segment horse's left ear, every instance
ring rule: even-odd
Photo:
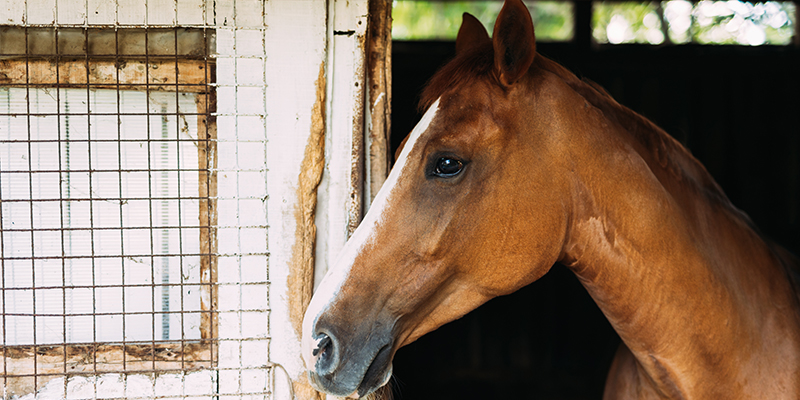
[[[506,0],[497,18],[493,32],[494,68],[501,83],[505,86],[510,86],[526,73],[532,64],[536,50],[534,30],[530,13],[521,0]]]

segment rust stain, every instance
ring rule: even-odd
[[[351,156],[349,196],[347,210],[347,238],[351,237],[362,220],[364,212],[363,196],[364,182],[366,173],[365,168],[364,142],[365,118],[365,95],[366,91],[362,83],[366,82],[365,59],[366,35],[360,35],[356,37],[358,49],[357,53],[361,59],[356,64],[353,98],[353,108]]]
[[[316,100],[312,110],[311,119],[311,130],[301,166],[297,193],[298,199],[295,215],[297,225],[288,281],[289,317],[296,334],[301,337],[302,321],[305,310],[309,303],[313,292],[316,225],[314,220],[317,201],[317,189],[320,183],[324,168],[325,114],[325,99],[326,81],[323,61],[320,67],[319,75],[316,85]]]

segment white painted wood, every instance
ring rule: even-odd
[[[116,398],[144,399],[155,397],[162,397],[183,398],[189,396],[196,400],[212,400],[217,377],[212,370],[205,370],[181,374],[160,374],[156,376],[149,374],[124,374],[110,373],[93,376],[71,376],[65,381],[64,376],[48,380],[35,395],[33,393],[20,397],[19,400],[47,400],[67,399],[74,400]]]
[[[86,22],[87,18],[87,4],[85,0],[57,0],[57,21],[59,25],[68,24],[82,24]]]
[[[88,13],[87,18],[88,25],[111,25],[116,23],[116,2],[107,0],[86,0],[86,9]]]
[[[315,288],[330,267],[335,261],[349,236],[348,227],[351,223],[348,213],[351,199],[352,176],[351,172],[357,157],[363,157],[363,153],[359,155],[352,155],[353,139],[353,132],[363,128],[363,120],[365,81],[365,56],[364,47],[366,39],[368,0],[352,1],[337,0],[330,3],[331,15],[327,33],[329,46],[328,53],[328,129],[326,137],[326,168],[318,193],[318,205],[316,221],[318,231],[315,264]],[[355,118],[360,111],[362,119]]]
[[[19,25],[23,24],[26,3],[18,0],[0,0],[0,24]]]
[[[215,11],[207,14],[207,23],[210,25],[214,25],[220,27],[231,27],[236,26],[234,16],[234,7],[237,2],[233,1],[222,1],[208,0],[209,8]],[[254,12],[256,10],[250,10]]]
[[[159,0],[149,0],[146,5],[147,11],[147,21],[148,25],[160,26],[158,25],[167,26],[174,26],[176,22],[176,1],[174,0],[169,1]]]
[[[186,26],[202,25],[204,23],[205,9],[205,0],[182,0],[177,1],[176,10],[178,24]]]
[[[262,0],[236,0],[235,21],[237,27],[254,28],[259,28],[263,26],[264,22],[264,15],[259,12],[253,12],[253,10],[260,7]]]
[[[281,366],[276,372],[274,399],[291,399],[291,390],[288,379],[298,380],[305,370],[300,351],[300,339],[290,320],[287,282],[295,241],[298,180],[311,128],[312,109],[316,100],[317,82],[321,67],[325,61],[327,8],[325,0],[298,0],[294,1],[270,1],[265,4],[266,95],[268,116],[266,120],[268,173],[267,182],[269,197],[267,202],[268,214],[270,259],[269,268],[271,285],[270,292],[270,361]]]
[[[122,25],[144,25],[147,23],[146,19],[147,15],[146,2],[145,0],[116,0],[117,4],[117,22]]]
[[[24,22],[28,24],[54,24],[56,16],[56,0],[30,0],[26,2],[26,15]]]

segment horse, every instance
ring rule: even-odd
[[[466,13],[456,41],[456,56],[433,76],[420,96],[424,115],[406,139],[395,164],[370,209],[313,296],[304,317],[301,346],[310,381],[316,389],[340,397],[362,398],[388,382],[392,373],[392,359],[397,350],[442,325],[459,318],[494,297],[509,294],[543,276],[558,261],[575,274],[622,340],[605,380],[604,399],[797,399],[800,395],[800,297],[791,276],[799,261],[785,250],[763,238],[746,215],[735,207],[703,166],[683,146],[650,121],[617,103],[608,93],[537,53],[532,19],[522,0],[505,0],[491,37],[477,19]]]

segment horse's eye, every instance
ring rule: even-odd
[[[462,171],[463,167],[463,163],[459,160],[454,158],[446,157],[440,157],[436,162],[434,169],[433,174],[440,177],[447,178],[454,177]]]

